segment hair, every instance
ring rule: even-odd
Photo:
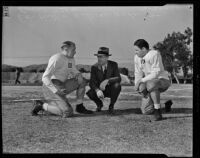
[[[62,43],[61,49],[63,49],[65,47],[69,48],[76,45],[75,44],[75,43],[71,41],[66,41]]]
[[[143,39],[139,39],[135,41],[134,44],[136,46],[140,48],[141,50],[144,46],[146,49],[149,49],[149,45],[147,41]]]

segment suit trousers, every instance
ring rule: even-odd
[[[121,87],[120,83],[114,83],[110,85],[107,85],[105,91],[103,91],[104,97],[107,97],[111,99],[110,105],[114,106],[115,102],[116,102],[119,95],[121,91]],[[97,107],[102,107],[103,105],[102,101],[99,99],[97,95],[95,90],[91,89],[85,94],[88,96],[88,97],[96,103]]]

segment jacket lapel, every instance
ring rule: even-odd
[[[112,69],[112,68],[109,61],[108,61],[107,65],[107,69],[106,78],[110,77],[111,76],[110,73]]]
[[[98,64],[97,66],[99,71],[101,71],[103,74],[103,71],[101,65]]]
[[[109,78],[111,76],[112,68],[109,61],[108,61],[107,65],[107,69],[106,78]],[[104,73],[102,69],[101,65],[97,64],[97,68],[98,68],[100,74],[99,75],[101,81],[103,78]]]

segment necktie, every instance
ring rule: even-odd
[[[104,78],[106,78],[107,69],[108,68],[104,67],[103,74]],[[103,70],[103,67],[102,68]]]
[[[107,69],[108,68],[104,67],[104,74],[106,74],[107,70]]]

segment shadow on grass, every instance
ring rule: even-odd
[[[110,114],[109,115],[108,110],[103,110],[100,112],[95,112],[92,114],[74,114],[73,118],[74,117],[91,117],[105,115],[116,116],[121,115],[136,114],[141,114],[141,110],[139,108],[136,108],[132,109],[124,109],[122,110],[118,109],[114,110],[114,114]]]
[[[92,114],[82,114],[76,113],[71,117],[90,117],[101,116],[105,115],[112,116],[127,115],[134,114],[142,115],[141,110],[140,108],[130,108],[128,109],[118,109],[114,110],[114,114],[110,114],[109,115],[108,110],[103,110],[100,112],[95,112]],[[173,109],[169,112],[165,112],[165,110],[166,109],[162,108],[162,113],[165,114],[191,114],[193,113],[191,108],[171,108]],[[59,116],[51,114],[47,112],[44,114],[39,114],[40,117],[41,115],[41,117],[46,115],[47,117],[47,115],[53,117],[59,117]],[[188,117],[192,117],[190,116],[177,116],[179,117],[173,116],[175,117],[169,117],[170,119],[173,118]]]
[[[167,112],[168,113],[171,114],[179,113],[186,114],[192,114],[193,113],[193,109],[191,108],[171,108],[173,109],[169,112]],[[164,113],[166,113],[166,112],[165,112],[164,112],[164,108],[163,110],[163,114]]]
[[[176,116],[172,117],[174,116],[166,117],[165,118],[165,119],[169,119],[182,118],[192,117],[192,115],[188,115],[186,116]]]
[[[139,108],[131,108],[129,109],[118,109],[114,110],[114,115],[109,114],[107,110],[103,110],[100,112],[95,112],[92,114],[74,114],[73,118],[74,117],[92,117],[102,115],[106,115],[117,116],[122,115],[137,114],[141,114],[142,116],[141,109]],[[165,114],[192,114],[192,109],[190,108],[171,108],[173,109],[169,112],[165,112],[165,109],[162,109],[162,113]]]

